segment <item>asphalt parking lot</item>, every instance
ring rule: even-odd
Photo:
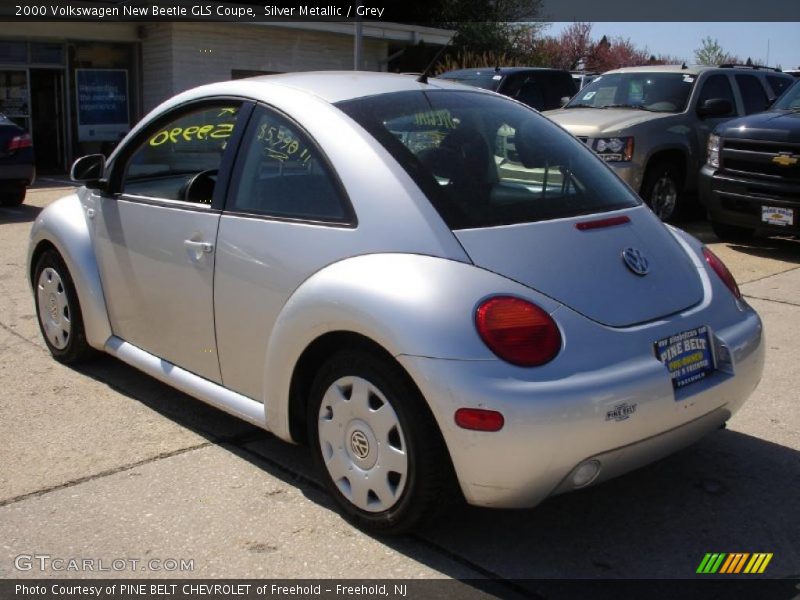
[[[74,370],[51,360],[40,335],[24,270],[28,231],[39,210],[68,190],[45,181],[20,208],[0,208],[0,557],[0,577],[260,577],[271,578],[677,578],[692,577],[705,552],[773,552],[765,577],[800,577],[800,368],[800,240],[759,238],[747,245],[720,244],[702,221],[684,226],[709,244],[735,274],[746,297],[764,319],[768,346],[765,378],[747,405],[729,423],[728,428],[661,462],[595,488],[554,498],[530,511],[495,511],[460,506],[422,534],[386,539],[369,537],[344,522],[315,478],[307,452],[192,399],[107,356]],[[161,567],[99,573],[41,570],[37,561],[27,570],[18,569],[20,554],[66,558],[158,560]],[[193,560],[192,571],[165,570],[165,560]]]

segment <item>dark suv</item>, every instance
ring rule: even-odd
[[[559,108],[576,93],[577,87],[570,72],[558,69],[523,67],[502,67],[454,70],[439,75],[438,78],[444,79],[493,91],[503,94],[541,111]]]
[[[769,111],[726,122],[719,126],[709,138],[706,164],[701,170],[699,186],[701,201],[708,210],[709,219],[716,234],[723,240],[740,241],[750,236],[759,227],[774,233],[800,234],[800,80],[778,99]]]

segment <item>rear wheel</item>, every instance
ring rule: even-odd
[[[683,170],[671,161],[659,161],[648,167],[643,182],[641,196],[647,204],[662,221],[669,221],[675,218],[683,208]]]
[[[711,224],[712,229],[717,237],[722,241],[731,242],[743,242],[751,239],[756,229],[732,225],[725,224],[712,221]]]
[[[363,350],[348,350],[335,355],[322,367],[313,383],[308,412],[309,438],[315,461],[329,490],[345,515],[358,526],[376,533],[399,533],[409,530],[431,515],[441,502],[440,498],[447,490],[449,461],[441,436],[420,393],[400,367]]]
[[[78,298],[69,272],[60,255],[54,250],[48,250],[43,253],[37,262],[34,275],[35,297],[36,310],[41,331],[47,346],[54,358],[65,364],[74,364],[91,357],[94,353],[86,340]]]
[[[0,205],[10,207],[22,205],[26,196],[26,185],[14,184],[7,189],[0,190]]]

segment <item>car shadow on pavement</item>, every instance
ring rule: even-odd
[[[781,237],[757,232],[754,237],[746,242],[726,243],[730,249],[746,254],[800,265],[800,239],[792,237]],[[710,225],[707,221],[692,221],[677,224],[677,226],[706,244],[723,243],[713,232]]]
[[[721,430],[679,453],[637,471],[595,487],[552,498],[536,508],[524,510],[489,510],[456,503],[421,533],[394,537],[376,537],[381,543],[451,577],[501,578],[511,580],[590,578],[691,578],[706,552],[774,552],[767,574],[773,577],[800,576],[800,513],[797,509],[797,492],[800,488],[800,452],[737,431]],[[105,356],[79,369],[83,373],[136,400],[301,491],[311,501],[328,510],[337,510],[315,472],[307,448],[286,443],[270,434],[193,399],[112,358]],[[516,581],[509,590],[538,589],[535,581]]]
[[[34,221],[43,208],[41,207],[24,204],[16,207],[8,207],[0,206],[0,225],[7,223],[11,223],[30,222]]]
[[[746,244],[729,244],[730,249],[752,256],[777,260],[793,264],[800,264],[800,239],[788,238],[756,238]]]

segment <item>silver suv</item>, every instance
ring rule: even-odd
[[[792,76],[770,69],[729,65],[713,67],[674,65],[624,68],[607,72],[579,91],[563,109],[545,112],[546,116],[562,126],[587,144],[637,192],[661,219],[670,220],[684,207],[686,194],[696,190],[699,170],[705,161],[708,136],[718,124],[730,119],[765,110],[793,81]]]

